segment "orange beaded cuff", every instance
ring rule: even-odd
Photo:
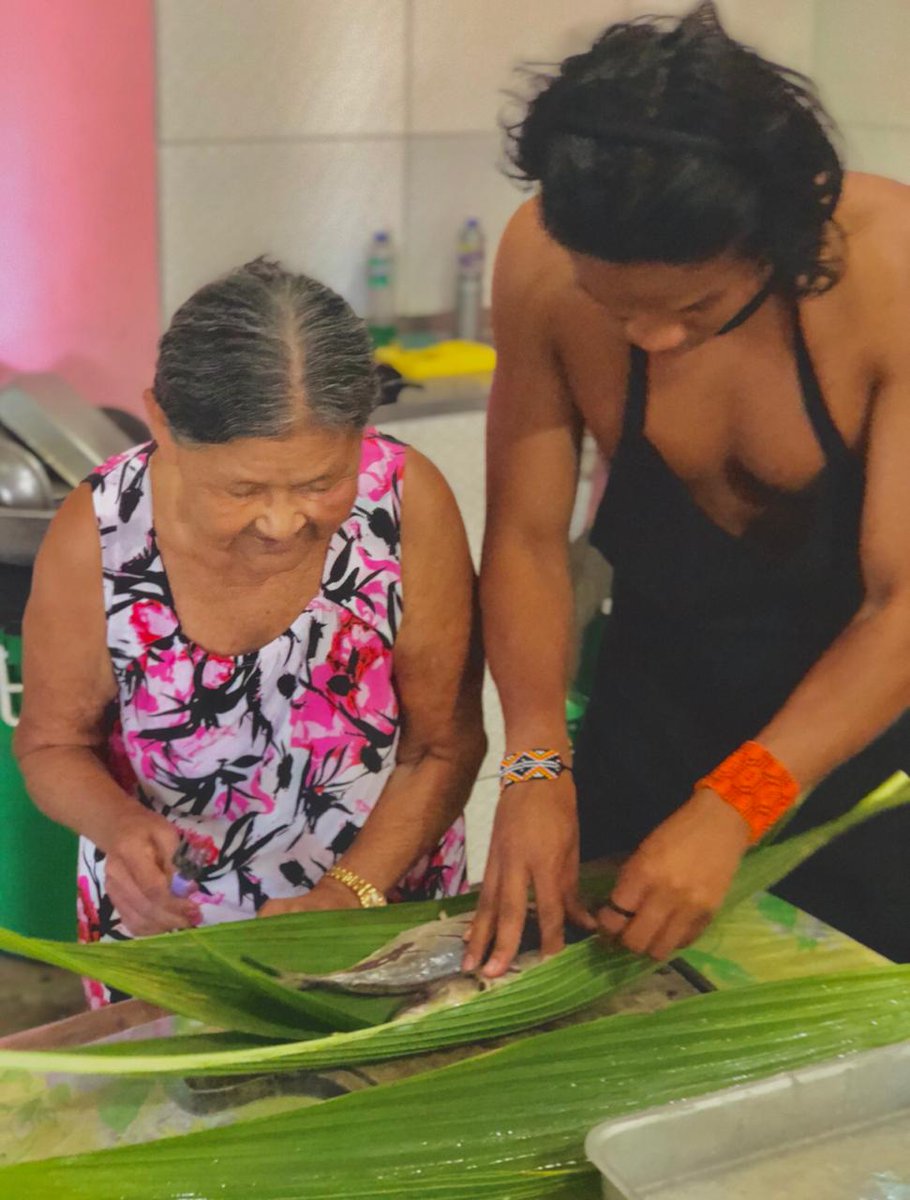
[[[709,774],[698,781],[695,788],[710,788],[738,811],[749,827],[752,842],[758,841],[794,803],[801,791],[798,783],[786,768],[767,750],[755,741],[748,741],[742,745]]]

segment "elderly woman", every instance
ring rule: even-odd
[[[419,453],[367,426],[379,388],[364,326],[339,296],[315,281],[260,259],[199,290],[180,308],[162,339],[153,389],[144,396],[154,440],[107,462],[63,503],[40,553],[25,623],[25,705],[15,747],[31,795],[43,812],[79,832],[80,936],[87,940],[121,938],[293,910],[350,907],[457,893],[465,880],[462,810],[483,752],[471,563],[459,511],[440,473]],[[202,871],[189,896],[176,878],[175,854],[188,844]]]

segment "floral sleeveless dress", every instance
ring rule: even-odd
[[[230,658],[210,653],[184,637],[155,538],[148,470],[153,445],[140,446],[107,462],[89,479],[100,533],[108,647],[119,693],[111,711],[107,763],[114,777],[143,804],[165,816],[205,854],[207,863],[196,899],[205,924],[251,918],[267,899],[305,894],[352,844],[395,766],[399,713],[392,672],[395,639],[402,611],[400,543],[401,497],[406,446],[371,429],[363,438],[357,496],[351,513],[329,544],[320,590],[286,632],[259,650]],[[105,889],[105,855],[84,837],[79,847],[79,937],[83,941],[129,938]],[[393,899],[431,898],[455,894],[465,887],[464,825],[460,818],[445,834],[435,852],[416,865],[401,882]],[[109,995],[96,983],[89,999],[102,1004]]]

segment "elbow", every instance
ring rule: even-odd
[[[475,729],[470,732],[466,740],[464,756],[466,770],[470,775],[472,783],[476,779],[489,748],[489,742],[482,722],[478,722]]]
[[[23,771],[26,758],[31,754],[34,749],[33,740],[30,736],[30,732],[27,725],[20,721],[13,731],[11,746],[13,756],[21,771]]]
[[[472,786],[478,775],[488,749],[488,741],[482,721],[479,717],[477,720],[462,724],[454,744],[446,756],[456,765],[459,776],[463,778],[467,787]]]
[[[910,645],[910,581],[898,583],[881,583],[867,588],[863,601],[853,620],[853,625],[863,625],[874,622],[892,630],[892,636],[904,636]]]

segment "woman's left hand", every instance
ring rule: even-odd
[[[350,889],[335,879],[324,877],[310,892],[296,897],[269,900],[258,910],[257,917],[271,917],[287,913],[352,908],[361,908],[359,899]]]
[[[622,867],[611,896],[612,907],[603,907],[597,915],[599,927],[634,952],[665,960],[697,938],[706,928],[723,901],[749,842],[749,829],[740,814],[713,791],[703,788],[652,832]]]

